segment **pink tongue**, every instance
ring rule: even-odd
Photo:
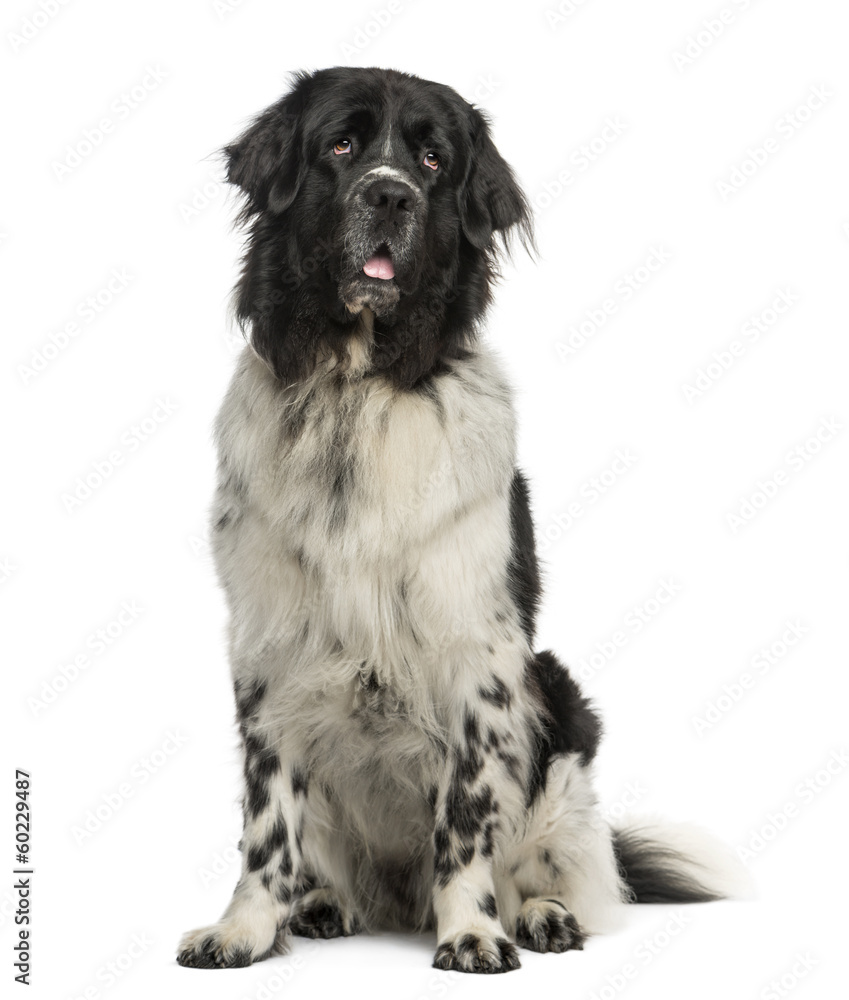
[[[373,256],[364,264],[363,269],[364,273],[371,277],[387,280],[394,278],[395,273],[391,257],[385,253],[378,253]]]

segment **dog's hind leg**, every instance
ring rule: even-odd
[[[296,935],[314,938],[330,938],[355,934],[363,929],[363,918],[354,905],[350,852],[350,845],[345,835],[344,827],[321,788],[317,787],[311,793],[305,808],[303,846],[307,891],[295,904],[288,925],[288,930]]]
[[[624,909],[619,905],[628,901],[628,891],[621,877],[609,827],[598,811],[588,768],[581,763],[579,753],[551,760],[544,788],[534,804],[522,839],[506,849],[497,882],[499,906],[506,926],[511,928],[519,945],[540,952],[558,952],[581,948],[586,934],[610,928]]]

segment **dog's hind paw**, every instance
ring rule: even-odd
[[[308,892],[299,903],[297,909],[288,922],[287,929],[296,935],[314,938],[330,938],[354,935],[360,930],[360,924],[356,915],[340,902],[337,896],[331,889],[320,888]]]
[[[552,899],[534,898],[526,900],[519,912],[516,922],[516,940],[521,947],[538,952],[562,952],[582,949],[585,937],[574,917],[560,901]]]

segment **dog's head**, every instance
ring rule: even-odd
[[[229,178],[245,195],[242,219],[249,224],[247,251],[237,295],[237,315],[251,335],[253,347],[285,382],[305,377],[321,362],[349,372],[385,371],[399,384],[412,385],[444,357],[462,348],[488,303],[495,262],[495,239],[517,228],[527,244],[531,238],[529,207],[509,168],[493,144],[487,119],[449,87],[391,70],[338,68],[296,75],[292,90],[258,117],[237,141],[225,148]]]

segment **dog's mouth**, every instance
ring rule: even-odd
[[[404,258],[394,260],[388,241],[382,241],[378,245],[366,243],[361,251],[362,255],[348,260],[350,269],[343,273],[339,287],[339,296],[349,312],[358,313],[367,305],[377,316],[387,316],[396,308],[405,289]],[[400,278],[396,270],[396,263],[401,269]]]
[[[365,262],[362,268],[363,273],[368,277],[382,281],[387,281],[395,278],[395,271],[391,253],[387,244],[382,242]]]

